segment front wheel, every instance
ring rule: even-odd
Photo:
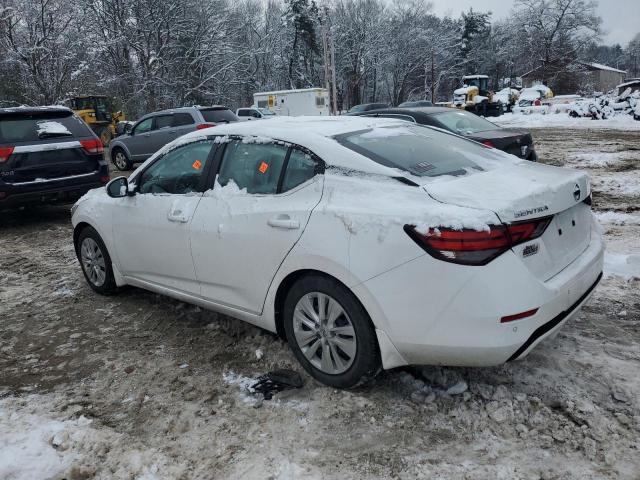
[[[132,164],[127,157],[126,153],[122,149],[118,148],[113,152],[113,162],[117,169],[121,171],[126,171],[131,169]]]
[[[349,388],[355,386],[366,378],[375,376],[381,366],[375,331],[365,310],[348,288],[336,281],[327,277],[314,275],[303,278],[294,284],[286,298],[284,308],[284,326],[288,342],[295,356],[309,374],[324,384],[338,388]]]
[[[112,268],[110,256],[100,236],[96,230],[91,227],[85,227],[78,237],[76,245],[76,253],[81,264],[82,270],[86,280],[94,291],[105,295],[115,292],[117,288]]]

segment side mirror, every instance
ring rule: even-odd
[[[124,128],[125,132],[126,133],[132,135],[133,135],[133,125],[129,123],[127,123]]]
[[[115,198],[121,198],[135,194],[129,191],[129,186],[127,177],[121,176],[110,181],[106,186],[107,193],[110,197]]]

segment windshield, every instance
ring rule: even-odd
[[[384,166],[400,169],[420,177],[433,177],[445,175],[459,176],[494,168],[498,164],[505,164],[501,155],[474,142],[419,125],[399,125],[380,127],[339,135],[334,138],[342,145]]]
[[[485,131],[496,130],[498,127],[492,123],[474,114],[461,111],[452,111],[450,112],[443,112],[434,115],[435,119],[446,129],[458,134],[471,134]]]

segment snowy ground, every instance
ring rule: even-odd
[[[557,113],[545,114],[533,113],[529,114],[517,113],[507,113],[495,118],[488,118],[492,122],[505,127],[540,128],[556,128],[607,130],[640,131],[640,121],[635,121],[632,116],[624,114],[620,114],[605,120],[592,120],[588,118],[572,118],[566,113]]]
[[[349,392],[322,387],[305,375],[305,387],[261,404],[243,389],[257,375],[277,367],[299,368],[284,342],[244,323],[134,288],[112,297],[99,297],[86,286],[72,251],[68,207],[54,207],[0,216],[0,479],[269,479],[363,479],[386,478],[413,479],[637,479],[640,468],[640,174],[640,136],[637,132],[592,128],[588,127],[533,130],[536,146],[544,162],[588,169],[593,177],[595,209],[604,229],[608,245],[606,276],[577,320],[566,326],[556,338],[545,341],[525,360],[494,368],[475,369],[430,367],[386,372],[365,388]]]

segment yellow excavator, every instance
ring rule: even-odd
[[[453,101],[453,105],[457,108],[463,109],[484,116],[493,116],[502,114],[502,106],[500,102],[493,100],[494,92],[488,89],[488,85],[489,77],[485,75],[467,75],[462,78],[463,87],[454,90]]]
[[[71,98],[69,102],[71,108],[84,122],[88,124],[96,134],[102,141],[103,145],[107,146],[111,140],[116,136],[116,131],[118,123],[127,119],[122,111],[113,112],[111,111],[107,96],[97,95],[82,95]]]

